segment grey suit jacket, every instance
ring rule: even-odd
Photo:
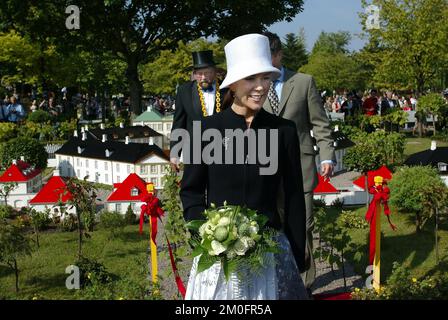
[[[294,121],[296,125],[300,146],[300,157],[301,161],[304,186],[304,192],[312,192],[318,183],[315,161],[315,157],[316,153],[313,147],[313,143],[310,130],[313,130],[313,135],[316,140],[321,160],[329,160],[336,161],[331,132],[331,127],[323,106],[322,101],[312,76],[301,73],[295,73],[289,70],[285,69],[285,75],[279,108],[279,116]],[[268,98],[263,107],[267,112],[274,113]]]

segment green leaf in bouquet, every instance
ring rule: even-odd
[[[226,257],[223,257],[222,259],[222,263],[224,274],[227,282],[229,279],[230,274],[229,270],[229,266],[228,261]]]
[[[266,216],[261,214],[257,216],[255,220],[256,220],[260,228],[264,227],[267,224],[269,220],[270,219]]]
[[[199,245],[195,247],[192,252],[192,256],[195,257],[200,255],[201,254],[207,253],[201,245]]]
[[[191,220],[193,221],[189,221],[186,225],[186,227],[190,230],[198,232],[200,227],[207,221],[203,220]]]
[[[220,260],[219,259],[218,257],[209,256],[208,254],[203,254],[199,259],[198,263],[198,267],[197,272],[199,273],[208,269],[213,266],[213,264]]]
[[[201,247],[205,249],[204,250],[208,251],[207,252],[212,249],[211,244],[212,239],[211,241],[209,238],[204,238],[203,242],[201,243]]]

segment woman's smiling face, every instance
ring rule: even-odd
[[[254,111],[257,111],[261,109],[267,97],[267,96],[272,78],[271,77],[271,73],[259,73],[261,74],[252,75],[236,82],[230,85],[230,89],[234,94],[234,103],[239,106],[248,108]]]

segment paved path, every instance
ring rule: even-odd
[[[316,259],[316,280],[312,288],[312,294],[330,294],[347,292],[351,292],[355,287],[362,288],[364,285],[364,281],[361,276],[355,273],[352,266],[347,263],[344,264],[345,271],[346,277],[346,287],[344,287],[344,284],[342,268],[340,269],[334,264],[334,273],[333,273],[329,264],[325,261],[321,261],[318,259]],[[316,237],[314,240],[314,248],[318,249],[319,245],[318,240]]]

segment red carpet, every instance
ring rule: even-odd
[[[343,293],[327,294],[321,294],[313,295],[314,300],[351,300],[351,293],[347,292]]]

